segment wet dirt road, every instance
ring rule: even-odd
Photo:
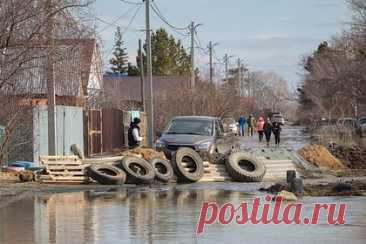
[[[0,243],[5,244],[21,243],[26,244],[35,243],[39,244],[54,243],[76,244],[83,243],[107,244],[128,243],[296,243],[366,243],[366,197],[338,198],[304,198],[300,200],[304,205],[304,216],[309,216],[311,208],[313,203],[345,203],[349,205],[346,215],[346,225],[325,225],[325,218],[321,216],[320,224],[316,225],[265,225],[261,224],[257,225],[248,224],[244,225],[231,224],[224,226],[216,223],[207,227],[205,233],[201,235],[196,235],[195,230],[201,205],[205,201],[216,201],[221,204],[227,202],[238,205],[242,202],[251,202],[255,196],[265,197],[262,193],[254,191],[244,184],[230,183],[198,184],[159,188],[146,188],[123,190],[116,192],[88,192],[49,194],[38,194],[33,197],[27,198],[0,209]]]
[[[297,126],[283,126],[281,133],[281,142],[280,147],[287,149],[297,150],[303,147],[310,142],[310,135],[306,132],[305,127]],[[255,132],[253,136],[248,136],[248,133],[243,137],[239,137],[239,142],[242,147],[253,148],[267,148],[265,141],[265,137],[262,143],[259,142],[258,134]],[[274,135],[272,134],[269,148],[274,148]]]

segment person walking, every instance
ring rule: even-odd
[[[265,122],[263,118],[264,117],[259,117],[259,118],[256,125],[256,129],[258,133],[259,137],[259,142],[262,142],[264,134],[264,126]]]
[[[274,122],[272,128],[273,133],[275,137],[275,143],[276,147],[279,147],[280,141],[280,135],[282,128],[281,129],[281,124],[277,122]]]
[[[263,129],[266,139],[267,146],[269,146],[270,141],[272,132],[272,126],[270,118],[267,118],[267,119],[263,126]]]
[[[130,149],[132,149],[140,146],[140,145],[142,141],[139,124],[142,121],[138,118],[134,118],[134,120],[132,121],[128,130],[128,144]]]
[[[252,114],[248,117],[247,125],[248,123],[248,135],[253,136],[254,132],[254,128],[256,124],[255,119]]]
[[[246,122],[247,122],[245,117],[244,116],[240,116],[238,123],[239,123],[239,135],[244,136],[245,128],[245,126]]]

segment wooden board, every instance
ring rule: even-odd
[[[45,166],[48,174],[43,180],[41,177],[41,182],[46,183],[84,183],[89,182],[89,177],[86,176],[85,169],[87,165],[83,164],[81,160],[76,156],[41,156],[40,159],[41,165]]]

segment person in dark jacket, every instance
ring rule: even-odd
[[[267,144],[268,147],[270,142],[272,131],[272,126],[270,118],[267,118],[266,122],[264,124],[263,129],[265,136]]]
[[[273,125],[272,130],[275,137],[275,143],[276,147],[279,147],[280,142],[280,138],[281,128],[282,130],[280,123],[276,122],[274,122]]]
[[[142,121],[138,118],[134,118],[134,120],[132,121],[128,130],[128,144],[130,149],[132,149],[140,146],[140,145],[142,141],[139,124]]]

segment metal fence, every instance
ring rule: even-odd
[[[83,132],[83,107],[60,106],[56,106],[56,154],[59,155],[73,155],[70,149],[72,144],[78,144],[82,151],[84,147]],[[39,156],[44,155],[48,155],[48,120],[47,105],[39,105],[33,107],[33,157],[35,162],[38,162]]]

